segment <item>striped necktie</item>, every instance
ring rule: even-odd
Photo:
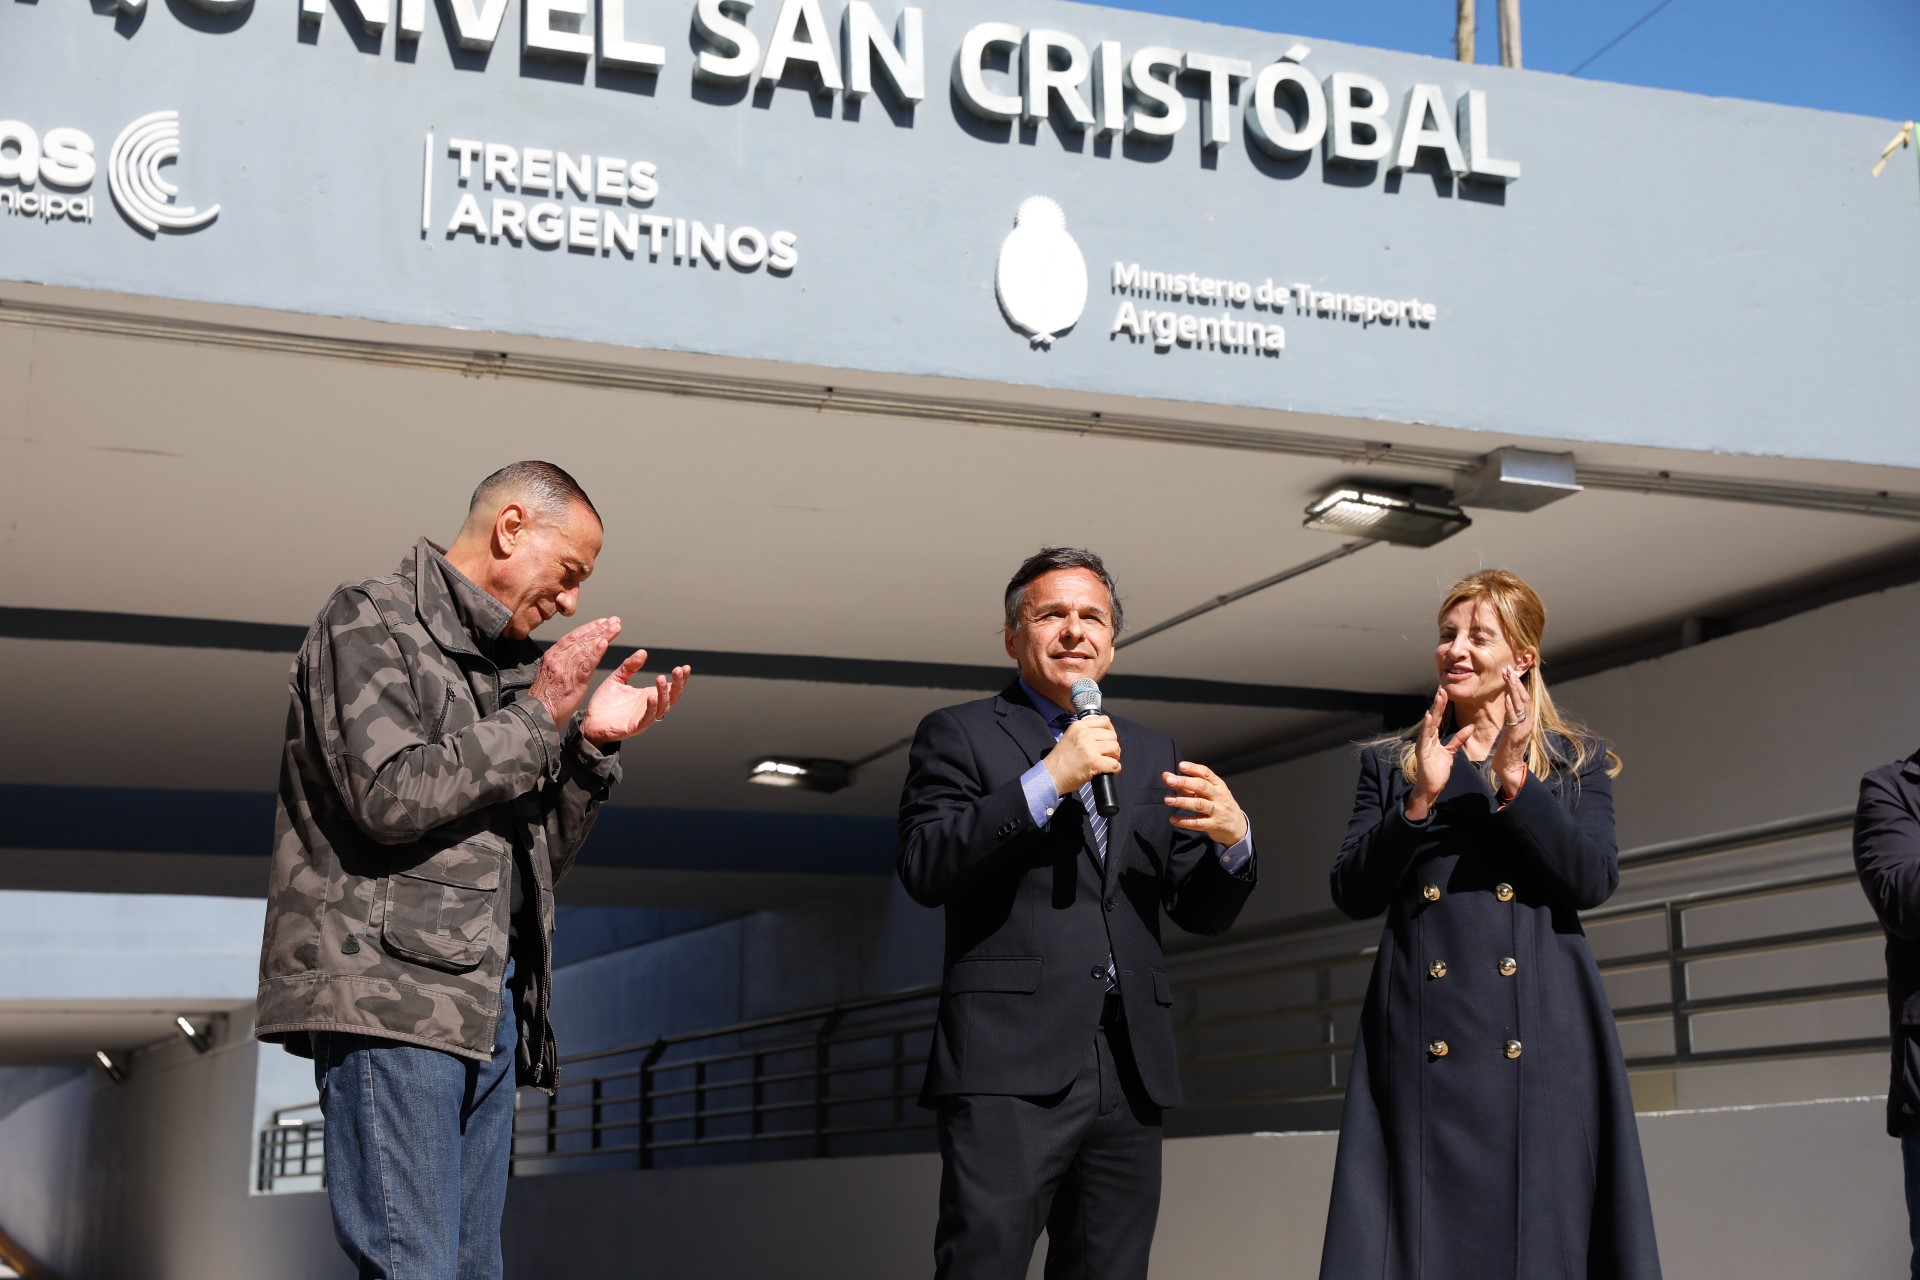
[[[1106,817],[1099,813],[1090,780],[1079,787],[1075,794],[1082,805],[1093,832],[1096,854],[1103,868],[1108,850],[1108,823]],[[1112,992],[1117,990],[1117,975],[1113,958],[1110,953],[1107,959],[1106,990]],[[1074,717],[1063,713],[1054,720],[1054,728],[1062,735]]]

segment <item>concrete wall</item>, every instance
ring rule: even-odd
[[[0,1223],[67,1280],[341,1280],[350,1272],[333,1241],[324,1195],[248,1195],[244,1096],[252,1061],[240,1047],[196,1058],[182,1046],[181,1056],[115,1088],[93,1076],[42,1096],[0,1121]],[[763,1277],[895,1280],[929,1271],[939,1160],[917,1155],[518,1179],[511,1188],[504,1233],[510,1277],[727,1279]],[[1851,1100],[1641,1116],[1641,1128],[1668,1280],[1883,1279],[1904,1265],[1904,1229],[1897,1144],[1883,1134],[1880,1099]],[[1308,1280],[1315,1276],[1336,1138],[1330,1133],[1170,1140],[1153,1276],[1252,1275]]]
[[[281,1280],[344,1280],[353,1273],[332,1239],[331,1222],[323,1195],[261,1196],[249,1194],[256,1050],[243,1021],[232,1040],[201,1057],[183,1043],[143,1056],[135,1072],[117,1086],[95,1071],[36,1097],[0,1120],[0,1226],[63,1280]]]
[[[11,977],[1,1001],[210,1000],[252,1000],[257,983],[264,901],[173,895],[0,891],[0,970]]]
[[[929,1273],[939,1168],[934,1155],[907,1155],[649,1173],[568,1175],[517,1182],[510,1197],[506,1231],[509,1277],[732,1279],[777,1275],[789,1280],[888,1280]],[[1898,1146],[1882,1132],[1882,1102],[1855,1099],[1762,1108],[1642,1116],[1640,1122],[1667,1280],[1808,1280],[1881,1280],[1903,1272],[1905,1227]],[[1183,1139],[1166,1144],[1164,1196],[1152,1268],[1155,1278],[1210,1276],[1315,1280],[1337,1136],[1305,1133]]]
[[[1920,636],[1920,586],[1909,586],[1840,603],[1654,659],[1553,686],[1556,700],[1613,743],[1627,766],[1615,785],[1618,836],[1622,849],[1732,830],[1854,805],[1861,773],[1920,747],[1920,681],[1913,678],[1914,637]],[[1263,837],[1262,883],[1241,921],[1243,925],[1330,910],[1326,876],[1347,823],[1357,766],[1353,751],[1341,748],[1237,777],[1233,786]],[[1416,632],[1408,640],[1408,674],[1432,670],[1426,635]],[[1552,678],[1551,631],[1546,668]]]
[[[912,905],[894,880],[848,877],[844,890],[801,901],[784,910],[735,917],[642,946],[596,956],[556,970],[554,1020],[563,1055],[811,1007],[938,980],[941,939],[940,917]]]

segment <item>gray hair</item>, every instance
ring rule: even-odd
[[[599,513],[582,487],[562,468],[544,461],[528,460],[509,464],[486,477],[475,490],[470,501],[468,518],[496,513],[509,499],[523,499],[535,515],[546,517],[561,515],[574,502],[583,505],[603,524]]]
[[[1004,596],[1005,629],[1009,631],[1017,630],[1028,584],[1042,575],[1060,570],[1081,569],[1094,573],[1106,587],[1112,606],[1113,633],[1117,637],[1124,630],[1124,610],[1113,579],[1098,555],[1085,549],[1067,547],[1047,546],[1026,559],[1017,570],[1007,585]]]

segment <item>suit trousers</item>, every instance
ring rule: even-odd
[[[954,1095],[938,1099],[938,1126],[943,1165],[935,1251],[937,1280],[1024,1280],[1042,1226],[1048,1233],[1046,1280],[1145,1280],[1160,1198],[1162,1117],[1141,1085],[1123,1027],[1101,1027],[1076,1078],[1064,1091],[1046,1096]]]
[[[1914,1280],[1920,1280],[1920,1133],[1905,1134],[1899,1139],[1902,1152],[1906,1203],[1908,1212],[1911,1251],[1910,1273]]]

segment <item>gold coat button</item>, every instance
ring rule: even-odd
[[[1422,891],[1423,896],[1428,902],[1438,901],[1442,895],[1440,887],[1435,884],[1427,884]]]
[[[1497,899],[1501,902],[1510,902],[1514,896],[1514,891],[1511,885],[1503,882],[1496,885],[1494,891]]]
[[[1505,1056],[1510,1059],[1516,1059],[1521,1056],[1522,1050],[1522,1045],[1520,1041],[1516,1040],[1508,1040],[1505,1044]]]
[[[1447,1056],[1450,1048],[1444,1040],[1434,1040],[1428,1047],[1429,1053],[1435,1058]]]
[[[1430,977],[1436,979],[1444,978],[1447,974],[1448,967],[1445,961],[1435,960],[1429,964],[1428,972]]]
[[[1501,975],[1511,977],[1517,973],[1517,962],[1513,957],[1502,958],[1497,969]]]

